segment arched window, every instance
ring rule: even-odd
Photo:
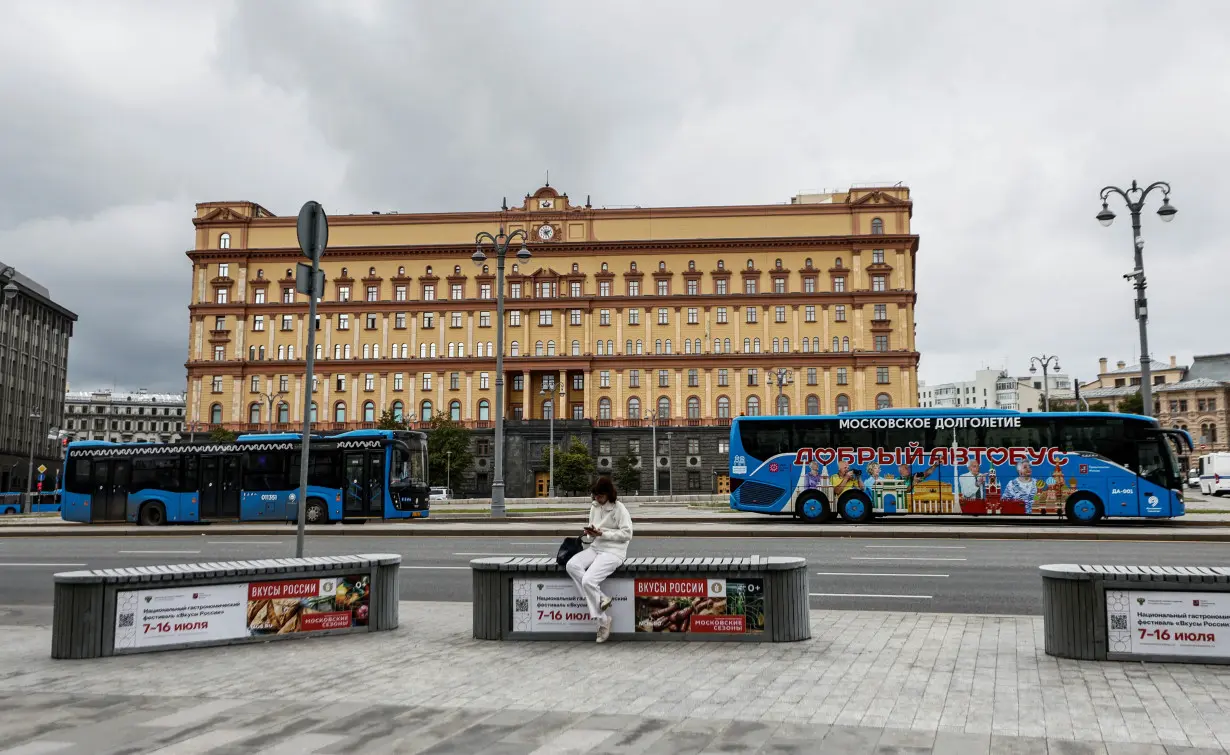
[[[278,360],[285,360],[286,356],[285,345],[279,345],[277,351],[277,355]]]
[[[344,423],[346,420],[346,406],[344,401],[340,401],[335,404],[335,410],[334,421],[338,423]]]
[[[547,345],[547,356],[556,356],[556,345],[554,340],[548,340]]]
[[[433,403],[429,400],[425,400],[421,402],[420,409],[420,420],[424,422],[430,421],[433,416]]]
[[[398,276],[404,276],[405,274],[405,267],[403,266],[399,266],[398,269]]]
[[[754,264],[754,260],[750,258],[746,261],[746,268],[749,269],[754,269],[755,265]]]
[[[890,395],[886,393],[877,394],[876,401],[876,406],[877,410],[888,409],[892,407],[892,400]]]
[[[702,353],[702,343],[700,338],[696,338],[693,343],[694,353],[698,354]]]
[[[249,408],[249,423],[254,424],[259,424],[261,421],[261,406],[257,403],[252,403]]]
[[[630,272],[636,272],[637,268],[637,264],[634,260],[630,264]]]
[[[447,346],[447,353],[449,358],[452,358],[456,356],[456,343],[450,341]]]
[[[834,336],[832,340],[832,351],[836,352],[840,350],[840,340],[838,336]]]
[[[717,262],[717,267],[720,271],[720,269],[724,269],[724,260],[720,259]]]
[[[761,343],[758,337],[753,340],[753,353],[761,353]]]
[[[604,341],[600,340],[596,342],[596,355],[605,355],[605,346]]]
[[[479,421],[490,421],[490,403],[485,399],[483,399],[478,402],[477,413]]]
[[[284,424],[289,423],[289,404],[283,402],[278,405],[277,412],[277,422]]]
[[[604,397],[599,400],[598,407],[598,418],[602,420],[611,420],[611,411],[612,405],[609,398]]]
[[[601,265],[601,271],[608,271],[608,263],[606,262],[602,262]]]
[[[265,347],[261,345],[258,349],[258,360],[264,361],[265,357]]]
[[[641,408],[639,397],[629,397],[627,404],[627,418],[633,420],[640,420]]]
[[[712,353],[719,354],[723,352],[722,345],[722,339],[715,337],[712,342]]]
[[[607,354],[613,356],[615,353],[614,348],[614,344],[613,340],[606,340],[606,346]]]
[[[249,356],[248,354],[249,361],[255,361],[256,357],[256,346],[249,346]]]
[[[574,262],[573,264],[572,262],[572,268],[571,268],[573,273],[579,272],[579,267],[578,263]]]
[[[571,356],[581,356],[581,348],[579,340],[573,340],[571,344]],[[602,353],[600,349],[600,353]]]
[[[850,352],[850,342],[849,337],[842,337],[842,352]]]
[[[216,403],[210,406],[210,423],[216,425],[222,423],[222,406]]]
[[[461,403],[457,400],[450,401],[449,409],[450,419],[455,422],[461,422]]]
[[[730,399],[725,396],[719,396],[717,400],[717,418],[730,418]]]
[[[670,418],[671,403],[669,398],[665,396],[658,398],[657,407],[657,418],[661,419]]]
[[[351,353],[351,344],[344,344],[343,349],[343,357],[348,360],[351,359],[352,354]]]
[[[810,269],[813,267],[812,257],[811,259],[810,257],[805,259],[805,268]]]
[[[843,267],[843,262],[841,257],[836,257],[834,267],[840,269]]]
[[[231,235],[228,233],[222,233],[219,238],[219,249],[229,249],[231,242]]]
[[[874,235],[882,235],[884,232],[884,227],[883,220],[877,217],[872,219],[871,224],[871,233]]]
[[[636,342],[636,355],[643,355],[643,345],[642,340],[638,339]]]
[[[810,340],[806,337],[802,339],[802,353],[810,353]]]
[[[819,397],[813,394],[806,397],[806,413],[809,415],[817,415],[820,413],[819,406]]]
[[[363,344],[363,359],[370,359],[371,355],[371,349],[370,344]],[[279,358],[281,358],[281,353],[279,353]],[[281,349],[281,347],[278,348]]]
[[[317,404],[313,401],[310,406],[310,421],[314,423],[318,421],[317,414]]]
[[[348,275],[348,267],[341,267],[341,277],[344,278],[350,277]],[[430,266],[428,269],[428,274],[430,274]]]
[[[510,355],[514,357],[520,356],[520,352],[519,343],[516,341],[512,341],[510,345]]]
[[[819,337],[812,337],[812,351],[819,354],[821,350],[820,345]]]
[[[392,403],[391,407],[391,411],[394,421],[399,422],[404,421],[404,405],[402,401],[398,400]]]
[[[654,347],[654,353],[658,355],[662,354],[662,339],[656,339]]]
[[[688,270],[690,271],[694,271],[695,269],[695,260],[689,260],[688,263]]]
[[[666,339],[665,344],[665,354],[669,355],[673,354],[672,342],[671,339]]]
[[[776,400],[776,414],[779,416],[786,416],[790,414],[789,405],[789,398],[784,394],[778,396]]]
[[[631,339],[627,339],[625,346],[625,354],[629,354],[629,355],[633,353],[633,342]]]
[[[726,337],[723,341],[723,351],[726,353],[730,353],[732,348],[731,339]]]
[[[751,353],[751,338],[745,338],[743,345],[743,353]]]
[[[427,344],[424,343],[420,343],[419,354],[420,359],[424,359],[427,358]],[[335,350],[337,348],[335,345]]]
[[[687,419],[700,419],[700,398],[693,396],[687,399]]]
[[[489,357],[494,357],[493,342],[486,342],[486,355]]]
[[[535,343],[535,356],[544,356],[545,354],[544,345],[543,341],[540,340]]]
[[[787,353],[791,352],[791,348],[790,341],[789,337],[784,337],[783,342],[782,351]]]
[[[839,394],[836,398],[836,409],[837,413],[842,413],[850,410],[850,406],[849,397],[845,394]]]
[[[369,423],[375,421],[375,407],[373,401],[366,401],[363,405],[363,421]]]
[[[437,355],[437,344],[432,342],[429,346],[429,357],[434,359]]]
[[[454,270],[454,275],[461,275],[461,265],[455,265]],[[374,277],[375,272],[375,268],[372,268],[371,273]]]
[[[772,353],[779,353],[780,349],[780,339],[775,336],[772,340]]]
[[[690,339],[684,339],[684,354],[692,354],[692,344]]]
[[[315,346],[315,359],[323,359],[324,348],[323,344],[317,343]]]
[[[747,416],[760,416],[760,402],[758,397],[754,395],[747,397],[746,408],[746,412]]]
[[[775,268],[780,270],[782,267],[782,261],[780,258],[776,258],[778,259],[775,259]]]

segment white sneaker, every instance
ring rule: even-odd
[[[599,624],[596,641],[598,643],[604,643],[610,638],[611,628],[613,621],[611,617],[604,616],[603,618],[599,619]]]
[[[600,601],[600,611],[606,612],[612,604],[613,600],[612,598],[607,596],[603,596]]]

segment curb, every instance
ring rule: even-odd
[[[698,529],[690,526],[662,527],[640,534],[646,538],[784,538],[911,539],[1096,541],[1230,542],[1230,530],[1207,532],[1179,531],[1169,532],[1095,529],[1039,531],[1000,529],[934,530],[930,528],[892,528],[874,525],[754,528],[740,531]],[[539,524],[524,526],[496,526],[468,529],[415,524],[398,530],[366,528],[361,525],[337,525],[308,528],[306,534],[312,537],[536,537],[564,537],[576,534],[576,527]],[[150,528],[131,526],[83,526],[48,532],[21,532],[14,528],[0,529],[0,538],[11,537],[114,537],[295,536],[296,530],[292,525],[254,530],[248,525],[221,525],[223,526]]]

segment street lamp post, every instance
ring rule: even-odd
[[[451,490],[451,449],[446,452],[446,490]]]
[[[667,441],[668,475],[668,497],[673,496],[673,466],[669,465],[671,455],[670,451],[672,446],[672,441],[673,433],[669,431],[666,434]]]
[[[504,344],[504,281],[505,259],[509,245],[519,237],[522,243],[516,254],[517,259],[523,262],[532,258],[526,243],[529,238],[523,229],[517,229],[508,235],[501,225],[497,236],[485,231],[476,234],[476,249],[471,258],[475,264],[481,266],[488,258],[483,248],[485,242],[490,242],[497,259],[497,277],[496,282],[497,304],[496,361],[496,383],[494,447],[494,477],[491,494],[491,516],[501,518],[505,516],[505,491],[503,463],[504,459],[504,375],[503,366]]]
[[[0,286],[3,290],[3,300],[5,304],[12,302],[18,294],[20,289],[13,281],[17,271],[13,266],[4,266],[0,268]],[[0,405],[4,405],[7,401],[5,386],[8,382],[3,377],[3,373],[0,371]],[[0,368],[2,368],[5,360],[0,358]]]
[[[273,433],[275,402],[286,395],[282,390],[276,392],[270,391],[259,394],[268,401],[269,409],[269,417],[268,424],[270,433]]]
[[[784,394],[784,387],[793,383],[793,378],[792,371],[788,368],[773,368],[768,371],[767,376],[768,384],[772,385],[776,384],[778,388],[778,397],[774,409],[774,414],[779,416],[786,414],[782,410],[782,398]]]
[[[1163,192],[1163,202],[1157,213],[1164,222],[1170,222],[1178,210],[1170,204],[1169,195],[1171,188],[1167,182],[1156,182],[1141,190],[1134,179],[1130,188],[1126,191],[1114,186],[1108,186],[1101,189],[1102,209],[1096,217],[1103,226],[1110,226],[1116,216],[1108,207],[1108,197],[1112,194],[1117,194],[1123,198],[1131,214],[1135,265],[1134,270],[1123,278],[1134,281],[1136,293],[1136,318],[1138,322],[1141,348],[1141,383],[1142,413],[1146,416],[1153,416],[1153,407],[1151,385],[1151,358],[1148,351],[1147,330],[1147,301],[1145,297],[1146,283],[1143,267],[1143,253],[1144,241],[1140,234],[1140,214],[1147,196],[1156,188]]]
[[[1044,411],[1049,412],[1049,381],[1048,372],[1052,366],[1057,373],[1061,369],[1058,363],[1058,357],[1053,355],[1044,355],[1040,356],[1031,357],[1030,374],[1036,374],[1039,365],[1043,373]]]
[[[549,495],[550,498],[555,498],[554,471],[554,435],[553,431],[555,412],[557,401],[556,392],[544,386],[540,391],[540,395],[551,397],[543,407],[549,411],[549,471],[548,469]],[[559,387],[559,395],[564,395],[564,388],[561,384]]]
[[[38,434],[36,423],[41,419],[41,413],[36,408],[30,412],[30,438],[29,449],[28,476],[26,490],[26,497],[27,505],[25,508],[26,513],[32,513],[32,494],[34,470],[33,464],[35,444],[35,440]]]

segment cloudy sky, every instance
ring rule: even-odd
[[[549,168],[552,185],[602,204],[677,205],[785,202],[794,193],[872,181],[905,182],[913,189],[918,251],[918,345],[927,382],[960,379],[987,364],[1023,373],[1032,354],[1059,354],[1066,372],[1088,379],[1099,356],[1132,361],[1139,350],[1127,274],[1133,265],[1127,212],[1108,230],[1094,221],[1102,185],[1168,180],[1179,215],[1167,226],[1153,214],[1161,198],[1151,197],[1144,222],[1153,354],[1158,358],[1230,351],[1227,240],[1221,231],[1230,161],[1230,2],[1197,0],[1171,5],[1129,0],[1032,2],[612,2],[604,3],[371,0],[248,0],[244,2],[8,0],[0,40],[0,259],[42,282],[81,318],[71,345],[71,386],[183,390],[193,203],[247,198],[285,215],[312,197],[334,212],[488,210],[537,186]]]

